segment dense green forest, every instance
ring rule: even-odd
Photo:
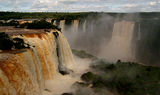
[[[0,12],[0,20],[16,19],[34,19],[49,18],[64,19],[79,19],[84,18],[88,16],[94,16],[94,17],[100,14],[101,15],[109,15],[113,17],[122,17],[128,15],[138,15],[138,17],[143,18],[149,18],[156,17],[160,18],[160,13],[158,12],[148,12],[144,13],[146,12],[140,13],[114,13],[98,12],[81,12],[71,13],[67,12],[69,13],[65,12],[67,13],[59,12]]]
[[[59,26],[56,26],[50,23],[43,19],[39,21],[37,21],[37,20],[31,23],[27,23],[15,25],[16,28],[21,28],[34,29],[56,29],[60,31],[61,29],[57,27]]]
[[[36,19],[40,18],[38,19],[45,18],[49,18],[64,19],[75,19],[82,18],[88,15],[90,13],[84,13],[86,12],[82,13],[84,12],[80,13],[64,13],[50,12],[0,12],[0,20],[16,19]]]

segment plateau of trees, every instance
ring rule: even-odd
[[[73,12],[75,13],[69,12],[71,13],[67,12],[2,12],[4,11],[0,12],[0,20],[18,19],[38,19],[49,18],[53,18],[61,20],[65,19],[66,20],[72,19],[70,20],[77,19],[82,19],[87,17],[90,16],[94,17],[100,15],[108,15],[112,17],[116,17],[123,18],[127,16],[125,15],[133,15],[135,19],[135,15],[138,14],[138,18],[143,18],[147,19],[150,18],[148,19],[155,17],[155,16],[158,17],[160,16],[160,13],[158,12],[148,12],[132,13],[122,13],[106,12]]]
[[[90,13],[84,12],[70,13],[56,12],[0,12],[0,20],[4,20],[15,19],[35,19],[50,18],[54,18],[62,20],[63,19],[73,19],[82,18],[88,15]]]
[[[33,29],[55,29],[59,30],[61,29],[57,27],[59,26],[56,26],[50,23],[43,19],[39,21],[37,20],[31,23],[26,23],[15,26],[18,28],[22,28]]]

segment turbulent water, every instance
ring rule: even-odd
[[[59,71],[59,66],[63,65],[64,67],[69,69],[69,68],[74,62],[70,48],[67,41],[63,35],[59,32],[55,32],[58,33],[58,36],[55,36],[53,31],[49,33],[35,34],[26,34],[22,36],[16,36],[24,39],[26,43],[29,43],[31,48],[29,49],[20,50],[16,51],[8,51],[0,53],[0,95],[42,95],[43,90],[46,88],[45,85],[45,81],[49,80],[53,80],[60,74]]]

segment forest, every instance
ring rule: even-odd
[[[72,19],[70,20],[76,19],[80,19],[84,18],[88,16],[92,16],[95,17],[99,15],[99,14],[101,15],[106,14],[104,15],[109,15],[113,17],[122,17],[126,15],[129,15],[138,14],[140,18],[146,18],[144,19],[148,18],[159,17],[160,19],[160,13],[158,12],[149,12],[133,13],[112,13],[106,12],[108,13],[104,12],[73,12],[75,13],[69,12],[5,12],[1,11],[0,14],[0,20],[18,19],[36,19],[40,18],[38,19],[47,18],[55,18],[60,20],[65,19]]]

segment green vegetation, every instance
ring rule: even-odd
[[[38,19],[51,18],[55,18],[60,20],[67,19],[74,19],[83,18],[89,14],[90,13],[85,12],[75,13],[64,13],[50,12],[0,12],[0,20],[4,20],[15,19]]]
[[[109,63],[104,60],[98,60],[92,63],[94,64],[91,67],[93,71],[91,72],[86,73],[81,76],[82,80],[86,81],[83,83],[90,85],[88,84],[92,84],[92,88],[97,89],[107,88],[108,89],[116,95],[159,95],[160,91],[160,83],[159,85],[160,79],[160,68],[158,67],[146,66],[135,63],[127,62],[120,62],[120,61],[114,64]]]
[[[80,50],[81,51],[74,49],[72,49],[72,53],[77,56],[81,58],[85,58],[98,59],[96,57],[92,55],[85,52],[86,51]]]
[[[98,77],[91,72],[88,72],[84,74],[81,76],[81,79],[87,82],[88,83],[89,83],[98,79]]]
[[[71,25],[72,23],[72,19],[69,19],[65,20],[65,25]]]
[[[1,37],[0,42],[0,50],[5,50],[18,49],[29,48],[29,45],[25,43],[23,39],[19,38],[14,38],[12,39],[9,35],[4,32],[3,32],[1,33],[0,34],[0,39]]]
[[[9,21],[11,22],[5,22],[5,23],[1,21],[0,22],[0,26],[15,26],[19,25],[19,22],[14,20]]]
[[[4,33],[0,33],[0,50],[8,50],[12,48],[13,46],[13,42],[12,42],[10,37],[6,34],[3,32]]]
[[[52,18],[60,20],[66,19],[67,20],[79,19],[83,19],[87,17],[88,16],[94,17],[94,18],[98,15],[108,15],[116,18],[117,17],[123,18],[124,17],[127,15],[138,15],[138,18],[141,18],[150,19],[156,16],[157,18],[158,16],[159,18],[160,14],[159,12],[138,13],[113,13],[107,12],[109,13],[101,12],[80,12],[72,13],[56,12],[0,12],[0,20],[18,19],[37,19]],[[134,18],[136,18],[135,16]],[[126,19],[128,19],[127,17]]]
[[[13,38],[13,45],[15,49],[21,49],[26,48],[25,44],[26,44],[29,49],[29,45],[24,42],[24,40],[20,38]]]
[[[25,23],[17,26],[17,28],[21,28],[34,29],[55,29],[60,30],[60,28],[56,27],[58,26],[53,25],[50,23],[44,20],[39,20],[41,21],[35,21],[32,23]]]

